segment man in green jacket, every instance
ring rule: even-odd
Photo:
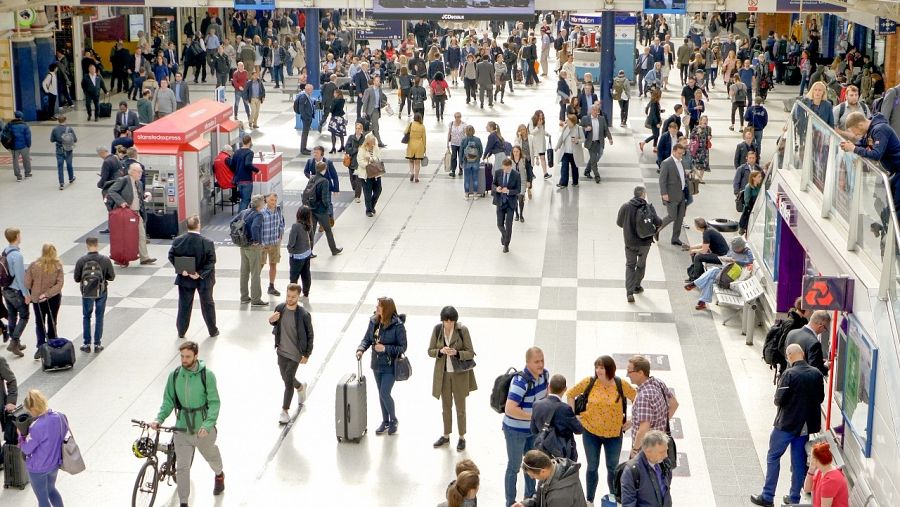
[[[181,366],[169,375],[160,409],[155,421],[150,426],[157,430],[174,409],[176,413],[176,427],[182,431],[175,433],[174,440],[176,456],[182,457],[176,461],[177,490],[181,507],[187,507],[190,494],[190,471],[192,460],[186,457],[194,455],[195,449],[199,451],[215,473],[215,480],[213,494],[218,495],[224,491],[224,475],[221,455],[216,443],[217,433],[216,424],[220,408],[220,401],[215,376],[198,357],[199,347],[194,341],[186,341],[179,346]]]

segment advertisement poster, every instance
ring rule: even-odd
[[[812,176],[812,180],[814,184],[824,194],[826,173],[830,148],[831,137],[827,131],[820,127],[818,123],[812,122],[812,142],[811,140],[812,149],[811,154],[813,159]]]
[[[834,197],[834,209],[842,219],[849,223],[850,215],[850,204],[855,186],[856,179],[855,164],[855,155],[841,151],[837,161],[837,179]]]
[[[802,12],[806,13],[815,12],[846,12],[846,7],[839,6],[815,0],[776,0],[776,11],[781,12]]]
[[[356,30],[356,39],[381,40],[402,39],[402,28],[403,22],[398,19],[379,19],[375,20],[375,26],[371,28],[360,28]]]
[[[530,18],[534,16],[535,8],[534,0],[373,0],[373,11],[375,16],[399,19],[437,19],[445,21],[456,21],[494,19],[500,19],[519,20],[523,18]]]
[[[234,5],[234,10],[275,10],[275,0],[235,0]]]
[[[644,0],[644,7],[643,12],[647,14],[667,13],[682,14],[686,13],[686,0]]]
[[[836,372],[838,384],[835,398],[841,408],[844,420],[848,422],[854,436],[858,439],[866,457],[871,456],[871,438],[875,377],[877,369],[878,349],[874,347],[857,320],[851,316],[847,320],[846,331],[841,327],[838,334],[840,351]]]

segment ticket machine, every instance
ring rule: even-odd
[[[196,213],[204,223],[214,214],[214,177],[212,165],[221,137],[220,126],[230,121],[231,106],[207,99],[202,99],[134,131],[134,142],[146,171],[145,178],[147,190],[153,195],[146,206],[148,236],[159,238],[170,238],[184,231],[187,218]]]

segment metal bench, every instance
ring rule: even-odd
[[[753,345],[753,338],[757,322],[758,298],[764,294],[763,275],[760,270],[752,270],[751,277],[745,280],[731,283],[731,289],[725,289],[715,284],[713,290],[717,305],[735,310],[722,321],[724,325],[739,315],[741,316],[741,333],[746,336],[746,345]]]

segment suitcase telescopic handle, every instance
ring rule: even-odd
[[[357,361],[358,365],[358,378],[357,376],[358,381],[361,381],[362,377],[362,370],[361,363],[361,359],[360,357]]]

